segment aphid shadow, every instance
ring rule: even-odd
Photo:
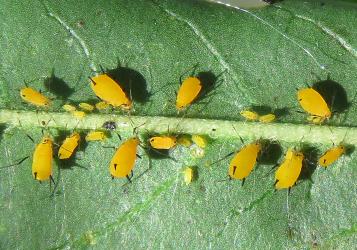
[[[200,71],[202,72],[198,72],[196,76],[200,81],[202,86],[202,90],[201,90],[199,95],[196,100],[197,101],[199,101],[209,96],[214,89],[220,85],[219,77],[222,73],[219,75],[218,76],[213,73],[214,72],[208,71]]]
[[[345,155],[350,156],[355,150],[355,146],[351,144],[346,144],[344,145],[345,147]]]
[[[54,70],[52,70],[51,76],[44,79],[44,86],[47,91],[53,94],[58,98],[64,100],[66,100],[74,93],[75,89],[70,87],[65,81],[58,77],[54,75]]]
[[[312,181],[311,177],[316,169],[317,165],[318,157],[318,149],[310,145],[306,144],[302,144],[301,149],[302,154],[303,152],[304,158],[304,159],[301,172],[299,177],[298,180],[308,180]]]
[[[194,182],[198,180],[199,178],[198,166],[193,166],[191,167],[193,176],[192,177],[192,182]]]
[[[332,112],[336,112],[340,113],[348,109],[351,105],[351,104],[348,100],[346,91],[343,86],[342,86],[338,83],[328,78],[327,80],[317,81],[319,82],[314,83],[312,87],[318,92],[319,92],[329,106],[331,108]]]
[[[131,68],[121,66],[119,61],[117,68],[111,69],[106,69],[106,73],[117,82],[123,89],[126,94],[131,97],[134,102],[143,103],[147,102],[151,95],[148,91],[146,79],[144,77],[141,73]]]
[[[282,148],[278,142],[276,141],[263,140],[262,142],[263,146],[262,152],[258,160],[260,164],[269,165],[275,165],[281,157],[283,152]]]
[[[0,124],[0,139],[1,141],[4,132],[6,128],[7,127],[3,124]]]
[[[285,107],[274,109],[272,107],[263,105],[255,105],[251,106],[252,111],[253,111],[259,114],[260,115],[273,114],[275,115],[277,119],[281,117],[286,116],[290,114],[289,109],[288,107]]]

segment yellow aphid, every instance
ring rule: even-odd
[[[201,148],[205,148],[207,144],[207,142],[206,138],[200,135],[192,135],[192,137],[191,138],[193,142]]]
[[[50,104],[50,100],[45,96],[39,92],[31,88],[27,87],[20,89],[20,95],[23,100],[33,105],[40,107],[48,107]]]
[[[104,132],[100,131],[93,131],[89,132],[86,136],[85,139],[87,142],[90,141],[101,141],[107,138],[106,137],[106,136]]]
[[[254,142],[245,146],[237,153],[235,155],[231,161],[230,163],[229,170],[229,176],[233,179],[237,179],[244,181],[250,174],[254,167],[256,163],[258,155],[261,150],[262,145],[258,142]]]
[[[126,177],[130,182],[130,178],[129,175],[134,167],[137,156],[137,148],[141,141],[137,138],[131,138],[121,144],[115,153],[110,163],[110,167],[109,167],[112,178],[122,178]]]
[[[305,111],[311,115],[312,116],[308,119],[314,123],[321,123],[325,120],[330,118],[331,116],[331,111],[326,102],[323,98],[317,91],[312,88],[304,88],[306,89],[302,89],[298,90],[297,95],[298,100],[301,106]]]
[[[176,146],[177,142],[177,140],[176,136],[154,136],[149,139],[150,144],[152,148],[157,149],[162,149],[167,150],[172,148]]]
[[[51,138],[47,136],[44,136],[40,143],[37,145],[33,154],[32,173],[33,176],[35,180],[44,181],[50,179],[52,180],[52,172],[53,150],[53,142]]]
[[[107,109],[110,105],[107,103],[103,101],[96,103],[95,106],[97,110],[102,110]]]
[[[240,115],[244,117],[245,119],[249,120],[254,121],[258,120],[259,116],[256,112],[247,110],[244,110],[240,112]]]
[[[70,112],[76,111],[76,107],[72,105],[68,104],[63,105],[62,107],[65,111]]]
[[[201,81],[196,77],[189,77],[182,82],[177,94],[176,101],[176,108],[179,112],[180,111],[190,105],[197,98],[201,91],[202,87]]]
[[[340,145],[327,150],[319,159],[319,165],[326,168],[327,167],[332,164],[342,156],[346,151],[346,147],[344,145]]]
[[[179,136],[177,140],[177,142],[178,144],[183,146],[186,147],[190,147],[192,144],[192,142],[189,136],[187,135],[181,135],[183,136]]]
[[[277,117],[273,114],[267,114],[259,117],[259,121],[263,123],[268,123],[273,122],[276,118]]]
[[[184,183],[185,181],[186,185],[188,185],[193,181],[194,173],[193,169],[190,167],[186,167],[183,171],[184,179]]]
[[[82,103],[84,102],[80,103],[79,104],[78,106],[82,109],[86,111],[89,111],[90,112],[94,110],[94,106],[90,104],[86,103]]]
[[[91,85],[90,83],[92,89],[96,95],[98,97],[107,103],[115,107],[120,107],[127,110],[131,109],[132,105],[132,101],[128,98],[126,94],[118,83],[116,82],[106,74],[101,74],[90,78],[91,82]]]
[[[85,117],[86,115],[86,113],[82,111],[74,111],[72,112],[71,112],[73,116],[79,119],[81,119]]]
[[[289,189],[295,184],[299,177],[301,172],[304,157],[303,153],[295,151],[291,149],[288,149],[284,160],[278,168],[275,174],[275,188],[278,189]]]
[[[59,159],[67,159],[71,157],[78,146],[80,141],[80,137],[79,133],[75,132],[66,138],[62,144],[59,149],[58,154]]]

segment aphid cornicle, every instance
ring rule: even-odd
[[[228,173],[231,179],[238,179],[243,181],[242,186],[244,183],[245,179],[249,176],[255,165],[258,157],[259,152],[260,152],[262,147],[261,143],[257,141],[257,142],[252,143],[245,146],[237,153],[235,155],[231,161],[230,164]]]
[[[311,115],[308,119],[310,121],[316,124],[319,124],[330,118],[332,114],[331,111],[323,97],[317,91],[312,88],[306,88],[298,90],[297,95],[298,100],[301,106],[305,111]]]
[[[51,138],[47,136],[44,136],[39,144],[37,145],[33,154],[32,173],[34,179],[40,181],[44,181],[50,179],[53,181],[52,174],[53,149],[53,142]]]
[[[177,137],[175,136],[154,136],[149,139],[150,144],[152,148],[156,149],[160,149],[167,150],[172,148],[176,146],[177,142]]]
[[[71,157],[78,146],[80,141],[80,137],[79,133],[75,132],[66,138],[62,144],[59,149],[58,154],[59,159],[68,159]]]
[[[320,157],[318,162],[320,166],[324,167],[326,168],[332,164],[337,160],[346,152],[346,148],[344,145],[340,144],[341,145],[332,148],[328,150]]]
[[[111,174],[112,178],[124,178],[126,177],[130,182],[132,178],[128,176],[132,174],[132,171],[135,165],[135,163],[137,156],[137,149],[140,143],[140,140],[136,137],[129,139],[122,143],[116,151],[110,163],[109,169]]]
[[[182,82],[177,94],[176,101],[176,108],[179,112],[180,111],[188,106],[192,104],[199,95],[202,89],[202,85],[200,79],[196,77],[188,77]]]
[[[49,98],[48,98],[39,92],[29,87],[25,87],[20,90],[20,95],[23,100],[33,105],[40,107],[47,107],[50,105],[50,101]]]
[[[120,107],[127,110],[131,109],[132,105],[132,101],[128,98],[126,94],[118,83],[116,82],[110,77],[106,74],[101,74],[90,78],[91,82],[91,87],[97,97],[109,104],[115,107]]]
[[[282,162],[278,168],[275,173],[275,189],[289,189],[295,184],[298,179],[300,175],[304,158],[304,156],[302,152],[295,151],[292,149],[288,149],[283,162]]]

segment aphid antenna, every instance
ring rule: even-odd
[[[232,152],[230,153],[218,160],[206,166],[209,167],[222,161],[223,160],[224,160],[235,153],[236,152]]]
[[[181,86],[182,82],[182,77],[190,71],[192,70],[191,74],[190,75],[190,76],[194,76],[195,72],[198,67],[199,63],[197,63],[192,67],[191,67],[185,71],[181,74],[179,79],[180,83]]]
[[[0,167],[0,169],[2,169],[9,168],[14,166],[18,166],[27,159],[30,157],[28,156],[25,157],[18,160],[14,163],[9,165]]]

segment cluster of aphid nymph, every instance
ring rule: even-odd
[[[144,143],[138,136],[138,129],[141,125],[133,125],[133,136],[123,142],[117,147],[109,165],[109,173],[112,178],[126,178],[131,183],[133,171],[138,155],[138,146],[157,151],[174,149],[178,144],[190,146],[194,142],[200,148],[206,148],[207,141],[204,135],[175,135],[170,133],[163,135],[151,135]],[[134,104],[128,90],[122,87],[121,83],[104,71],[89,78],[89,84],[94,93],[101,101],[91,104],[84,102],[74,105],[67,102],[63,107],[66,112],[70,112],[79,120],[94,109],[101,110],[109,108],[120,108],[130,116],[130,111]],[[311,162],[303,150],[289,148],[280,164],[276,164],[274,189],[289,189],[295,185],[301,174],[304,164],[312,164],[327,168],[347,152],[347,145],[342,143],[331,148]],[[54,151],[55,147],[58,159],[67,160],[73,157],[80,144],[82,134],[74,131],[61,142],[58,146],[47,132],[34,149],[32,160],[32,177],[39,182],[49,180],[54,182],[52,168]],[[228,179],[237,179],[244,182],[254,168],[260,155],[264,152],[267,143],[260,139],[244,145],[241,149],[211,164],[215,164],[224,158],[232,157],[228,170]],[[308,121],[313,124],[319,125],[332,116],[331,109],[322,94],[312,87],[297,89],[297,100],[301,107],[308,115]],[[180,81],[176,96],[176,109],[180,112],[192,105],[205,91],[205,87],[199,75],[192,75]],[[33,88],[26,86],[20,90],[20,96],[26,102],[39,108],[48,108],[51,104],[51,99]],[[108,133],[116,132],[118,125],[115,121],[108,121],[103,124],[102,128],[88,132],[85,136],[85,142],[98,141],[103,141]],[[270,123],[277,119],[276,115],[272,113],[259,114],[250,110],[244,110],[239,113],[248,121],[256,121],[264,123]],[[183,170],[185,183],[190,184],[195,178],[195,172],[193,167],[187,167]],[[28,156],[6,167],[19,165],[30,157]]]

